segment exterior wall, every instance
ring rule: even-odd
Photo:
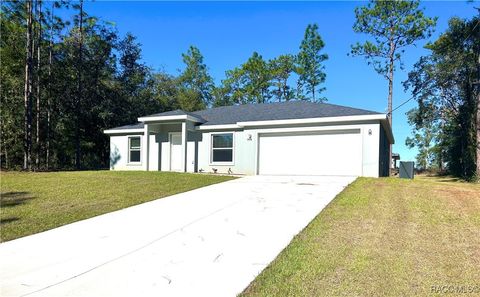
[[[380,126],[379,150],[379,176],[384,177],[389,176],[389,160],[390,156],[389,153],[390,147],[389,142],[384,129]]]
[[[143,135],[138,134],[136,135],[110,135],[110,170],[143,170],[143,154],[141,154],[141,162],[138,164],[128,164],[128,136],[141,136],[141,143],[143,143]]]
[[[149,143],[150,147],[149,156],[149,170],[152,171],[158,171],[159,169],[159,143],[158,143],[156,134],[151,134]]]
[[[245,130],[243,131],[225,131],[205,132],[201,133],[198,144],[198,170],[202,170],[206,172],[212,172],[213,167],[217,169],[219,173],[228,173],[229,167],[234,174],[242,174],[253,175],[255,174],[256,150],[257,141],[252,131]],[[211,135],[221,133],[229,133],[231,132],[234,134],[233,139],[234,144],[233,163],[232,165],[223,165],[213,164],[210,162],[211,156]],[[252,135],[251,140],[249,140],[249,135]]]
[[[145,170],[144,139],[144,134],[124,134],[122,135],[110,135],[110,170]],[[132,136],[139,136],[141,139],[141,163],[128,163],[128,138]],[[153,171],[157,171],[159,163],[158,159],[159,155],[159,146],[156,138],[158,137],[154,134],[150,134],[150,139],[149,170]]]
[[[368,124],[362,125],[362,135],[363,141],[362,145],[363,155],[363,172],[362,176],[371,177],[378,177],[379,172],[378,171],[379,157],[378,159],[379,151],[380,126],[380,122],[375,124]]]
[[[217,165],[210,162],[211,135],[215,133],[222,133],[222,131],[208,131],[202,133],[202,138],[199,143],[198,156],[198,170],[202,169],[207,172],[212,172],[212,168],[216,168],[219,173],[227,173],[230,168],[234,174],[241,174],[252,175],[257,174],[257,163],[258,135],[264,133],[289,132],[316,131],[323,131],[353,129],[360,129],[362,140],[362,176],[379,177],[379,152],[380,122],[375,122],[357,123],[346,125],[315,125],[277,128],[279,127],[252,128],[234,131],[223,131],[224,132],[234,132],[234,161],[232,165]]]
[[[370,121],[338,125],[326,124],[319,124],[276,127],[255,127],[235,130],[213,131],[195,131],[192,123],[187,126],[187,153],[186,164],[187,172],[197,172],[201,170],[205,172],[212,172],[215,167],[218,173],[227,173],[230,169],[233,174],[255,175],[258,171],[257,166],[258,162],[257,158],[259,134],[287,132],[328,131],[351,129],[360,129],[362,141],[362,176],[376,177],[388,175],[388,140],[384,130],[378,121]],[[171,123],[171,124],[151,125],[149,128],[151,132],[149,142],[150,146],[149,171],[170,171],[170,141],[169,132],[181,132],[181,123]],[[144,139],[143,134],[136,134],[141,137],[142,149],[140,164],[128,164],[128,137],[133,135],[110,135],[110,166],[112,170],[145,170]],[[230,132],[234,134],[234,159],[233,164],[227,165],[214,164],[210,162],[211,154],[211,134]]]

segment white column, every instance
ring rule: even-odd
[[[149,156],[150,144],[149,146],[150,139],[149,135],[150,133],[149,126],[148,124],[144,124],[144,128],[143,147],[143,155],[144,165],[145,171],[149,171]]]
[[[182,157],[183,162],[182,164],[183,172],[186,172],[187,170],[187,125],[186,121],[184,122],[182,122],[182,149],[183,159]]]

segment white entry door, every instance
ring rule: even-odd
[[[179,171],[183,172],[182,141],[181,133],[171,133],[170,136],[170,171]]]
[[[337,175],[360,176],[362,173],[362,144],[360,130],[347,130],[345,131],[303,132],[285,133],[265,134],[259,136],[258,174],[270,175]]]

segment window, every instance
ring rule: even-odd
[[[140,162],[141,152],[141,139],[138,135],[138,137],[129,137],[129,163],[138,163]]]
[[[212,147],[211,158],[212,163],[233,163],[233,133],[225,133],[223,134],[213,134],[212,136],[211,149]]]

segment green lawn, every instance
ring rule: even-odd
[[[475,293],[461,295],[480,296],[480,185],[458,182],[453,179],[420,177],[412,181],[393,178],[383,178],[379,179],[361,178],[347,188],[296,237],[290,244],[256,279],[240,296],[415,296],[442,295],[439,290],[474,290]],[[440,286],[454,286],[446,289]],[[455,297],[460,294],[447,294]]]
[[[233,177],[202,174],[193,174],[158,172],[79,171],[79,172],[22,173],[16,172],[0,172],[1,209],[0,213],[1,241],[6,241],[50,229],[73,222],[174,194],[233,179]]]

